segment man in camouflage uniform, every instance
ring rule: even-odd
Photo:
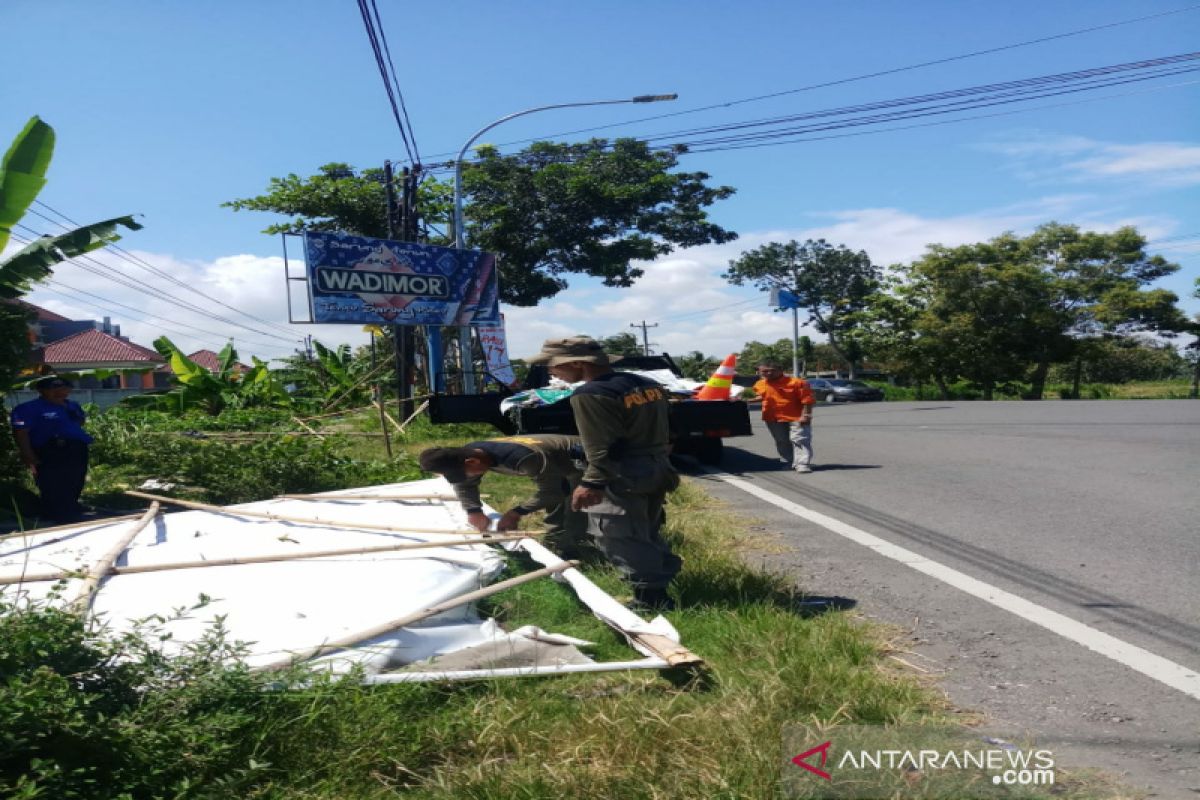
[[[528,360],[531,365],[544,364],[554,376],[570,383],[587,381],[573,392],[570,401],[587,463],[579,485],[572,494],[572,509],[587,511],[590,532],[596,545],[633,585],[636,600],[642,605],[660,608],[674,607],[666,589],[682,565],[660,534],[666,495],[677,487],[680,479],[668,460],[669,442],[668,401],[665,389],[647,378],[613,371],[600,343],[587,337],[546,340],[540,352]]]
[[[421,469],[441,474],[451,483],[457,497],[467,514],[469,523],[480,531],[487,531],[492,520],[483,512],[479,489],[483,475],[490,471],[532,478],[536,485],[535,494],[504,513],[497,524],[497,531],[516,531],[522,517],[539,510],[546,510],[547,541],[566,558],[586,556],[589,549],[586,515],[570,508],[571,493],[581,479],[583,451],[578,437],[552,434],[532,434],[471,442],[456,448],[432,447],[418,455]]]

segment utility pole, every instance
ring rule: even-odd
[[[642,332],[643,347],[644,355],[649,356],[650,354],[650,345],[648,341],[648,336],[647,329],[653,327],[658,327],[658,323],[649,324],[644,320],[639,323],[631,323],[629,327],[636,328],[641,328]]]
[[[389,239],[409,241],[406,237],[411,224],[409,218],[415,215],[415,198],[409,198],[409,171],[406,167],[402,172],[403,184],[403,194],[402,201],[398,206],[395,189],[395,178],[392,164],[389,159],[384,165],[386,200],[387,198],[387,231]],[[409,330],[407,326],[392,324],[395,366],[397,377],[397,398],[401,417],[407,419],[411,414],[411,380],[410,365],[411,361],[408,357]]]

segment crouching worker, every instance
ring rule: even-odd
[[[492,520],[483,512],[479,489],[483,475],[493,470],[500,474],[524,476],[533,479],[536,485],[536,494],[502,514],[497,527],[498,531],[516,531],[522,517],[540,510],[546,510],[547,543],[565,558],[572,559],[586,556],[590,550],[587,515],[570,508],[571,494],[583,475],[582,450],[578,437],[550,434],[534,434],[471,442],[460,447],[428,449],[419,454],[419,464],[423,470],[443,475],[452,485],[459,501],[467,513],[469,523],[480,531],[487,531]]]

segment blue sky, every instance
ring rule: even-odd
[[[344,161],[360,167],[406,158],[355,4],[349,0],[213,0],[205,3],[60,0],[4,0],[0,24],[9,34],[0,55],[0,131],[15,132],[34,113],[57,128],[58,145],[43,202],[81,222],[136,211],[147,227],[121,242],[137,258],[275,325],[287,326],[279,240],[259,233],[271,217],[219,208],[221,202],[262,192],[273,175],[313,173],[323,162]],[[1186,53],[1200,41],[1200,8],[1003,52],[752,102],[721,104],[1189,7],[1186,0],[954,2],[405,3],[377,0],[423,161],[446,160],[478,127],[513,111],[544,104],[677,91],[676,103],[551,111],[507,123],[482,140],[500,144],[716,105],[720,108],[556,138],[658,134]],[[695,349],[722,356],[751,339],[770,341],[790,335],[790,323],[753,290],[728,287],[718,275],[731,257],[768,241],[821,236],[868,252],[881,265],[911,259],[928,243],[961,244],[1055,220],[1098,229],[1136,223],[1182,271],[1161,284],[1185,298],[1200,270],[1200,114],[1200,72],[994,109],[1021,113],[902,130],[687,156],[681,166],[737,188],[737,195],[710,210],[713,220],[742,234],[738,242],[676,253],[647,267],[647,278],[630,290],[608,290],[582,279],[536,309],[507,309],[513,354],[529,352],[546,336],[584,332],[600,336],[626,331],[634,321],[659,322],[651,340],[672,353]],[[268,327],[246,332],[68,265],[30,299],[72,317],[113,316],[134,339],[147,345],[168,321],[187,324],[168,333],[187,347],[216,346],[232,335],[244,355],[282,356],[308,331],[328,342],[365,342],[358,327]],[[124,258],[100,257],[132,281],[186,297],[187,293]],[[25,223],[40,233],[54,226],[32,216]],[[1184,299],[1184,308],[1200,313],[1200,301]]]

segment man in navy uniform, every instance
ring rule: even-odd
[[[68,399],[73,385],[63,377],[51,376],[40,380],[34,385],[41,397],[18,405],[12,410],[11,421],[21,460],[33,471],[41,498],[42,515],[57,522],[72,522],[80,519],[84,510],[79,501],[84,485],[88,464],[88,447],[93,440],[84,430],[85,415],[80,405]]]

